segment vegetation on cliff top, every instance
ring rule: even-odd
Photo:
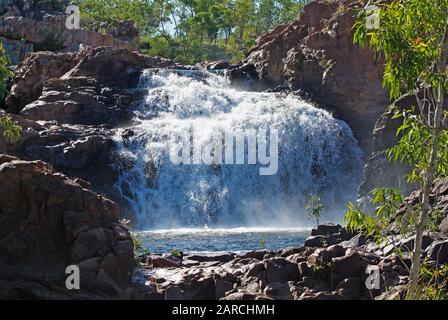
[[[301,9],[309,0],[136,0],[132,1],[122,0],[78,0],[82,17],[82,23],[85,27],[103,23],[104,27],[116,25],[119,20],[134,20],[142,36],[142,48],[144,52],[152,56],[157,55],[172,59],[177,62],[189,64],[211,59],[224,59],[234,62],[240,61],[254,45],[257,37],[266,32],[270,31],[278,25],[296,18]]]

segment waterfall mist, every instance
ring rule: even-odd
[[[122,129],[115,136],[121,158],[127,165],[122,171],[117,187],[128,201],[136,217],[137,228],[144,229],[210,226],[208,227],[303,226],[311,224],[304,209],[305,203],[311,194],[319,194],[326,207],[322,221],[339,221],[347,201],[355,199],[362,170],[361,151],[347,124],[333,118],[331,114],[295,96],[272,93],[259,93],[239,91],[229,86],[225,77],[217,75],[157,70],[147,70],[142,77],[140,85],[148,90],[145,101],[135,113],[133,125]],[[179,143],[178,135],[196,127],[195,139],[209,142],[214,133],[225,130],[243,132],[265,129],[278,131],[278,171],[273,175],[259,175],[260,164],[184,164],[176,165],[170,160],[169,149]]]

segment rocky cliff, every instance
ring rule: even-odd
[[[112,30],[107,34],[100,33],[95,31],[79,29],[75,30],[70,30],[66,28],[66,20],[68,16],[65,13],[65,7],[70,3],[67,1],[58,2],[50,1],[34,1],[10,0],[2,3],[3,4],[0,8],[0,39],[12,64],[15,65],[22,61],[28,53],[35,51],[47,50],[54,51],[77,51],[82,46],[92,47],[103,46],[110,46],[118,48],[125,48],[129,50],[138,50],[139,34],[132,21],[122,21],[116,29]]]
[[[108,297],[130,297],[131,278],[134,266],[133,253],[133,243],[127,228],[119,223],[119,209],[115,203],[91,191],[86,183],[79,179],[73,180],[57,172],[49,165],[41,161],[24,161],[10,156],[0,155],[0,243],[0,298],[41,298],[52,299]],[[83,290],[71,293],[65,288],[66,268],[70,265],[79,265]]]
[[[259,38],[256,45],[244,62],[255,66],[260,78],[275,85],[282,84],[293,90],[300,89],[312,94],[312,99],[322,107],[332,111],[334,115],[346,121],[351,127],[364,150],[367,157],[373,147],[371,135],[375,123],[389,104],[388,93],[382,87],[382,61],[374,59],[373,54],[367,49],[363,49],[353,44],[353,33],[352,28],[356,11],[362,3],[351,0],[341,1],[315,1],[304,7],[298,18],[290,24],[279,26],[270,33],[264,35]]]

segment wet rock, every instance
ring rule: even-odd
[[[199,69],[215,70],[219,70],[226,69],[231,65],[226,61],[222,60],[213,60],[211,61],[206,61],[196,64],[195,67]]]
[[[318,225],[315,229],[314,227],[311,232],[311,236],[329,236],[334,234],[338,234],[341,231],[342,227],[341,225],[337,224],[338,225],[332,224],[320,224],[322,225]]]
[[[224,262],[228,262],[232,260],[235,256],[234,254],[230,253],[206,253],[208,254],[192,255],[187,256],[188,261],[189,260],[203,262],[209,262],[213,261]]]

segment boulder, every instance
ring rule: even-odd
[[[321,235],[311,236],[306,239],[304,243],[305,248],[306,247],[313,248],[319,248],[331,246],[335,244],[338,244],[344,241],[344,238],[339,235],[341,234],[335,234],[327,236]]]
[[[360,254],[356,252],[351,252],[346,255],[342,257],[337,257],[332,259],[331,264],[331,275],[330,273],[332,287],[336,286],[345,279],[350,278],[363,278],[366,265],[366,262],[362,258]]]
[[[292,300],[292,295],[290,289],[290,287],[288,283],[283,283],[276,282],[268,284],[264,290],[264,294],[267,296],[276,300]]]
[[[309,264],[313,265],[314,266],[322,266],[327,264],[331,261],[332,257],[330,253],[330,252],[325,249],[317,249],[314,253],[309,256],[307,260]]]
[[[196,64],[195,67],[199,69],[216,70],[220,70],[227,69],[230,65],[227,61],[221,60],[212,60],[210,61],[206,61]]]
[[[298,268],[297,264],[293,263],[289,261],[284,258],[274,258],[269,260],[264,261],[264,265],[266,269],[267,275],[267,279],[268,283],[277,282],[298,281],[300,277]]]
[[[353,278],[348,278],[343,280],[337,285],[336,290],[342,289],[346,289],[350,295],[352,299],[360,299],[361,297],[362,287],[363,289],[364,284],[361,279],[356,277],[351,277]]]
[[[173,260],[166,257],[159,256],[155,255],[149,255],[147,258],[146,263],[151,266],[155,268],[177,268],[181,266],[182,265],[178,262]]]
[[[344,241],[345,242],[339,243],[345,248],[349,248],[353,249],[358,248],[366,244],[368,237],[361,233],[353,237],[352,239]]]
[[[301,297],[299,297],[299,300],[307,301],[322,300],[343,300],[343,298],[339,293],[335,292],[308,292],[310,291],[303,293]]]
[[[218,300],[224,297],[225,297],[226,293],[234,289],[234,283],[227,281],[219,279],[216,279],[215,281],[216,299],[218,299]]]
[[[305,253],[306,249],[305,247],[301,246],[299,247],[298,247],[282,249],[277,252],[278,254],[279,255],[286,258],[287,257],[294,255],[301,255]]]
[[[412,251],[414,250],[415,236],[416,235],[408,237],[407,237],[401,240],[399,246],[400,249],[404,251]],[[422,249],[425,250],[434,240],[430,235],[426,234],[424,234],[422,240]]]
[[[245,274],[245,277],[258,277],[258,275],[262,272],[266,271],[265,263],[261,262],[259,262],[251,265]]]
[[[224,262],[228,262],[232,260],[236,256],[232,253],[206,253],[202,254],[188,255],[186,258],[189,260],[203,262],[209,262],[213,261]]]
[[[426,253],[429,259],[435,261],[439,264],[444,264],[448,263],[448,239],[443,240],[435,241],[426,249]]]
[[[225,297],[220,299],[221,300],[239,301],[243,301],[262,300],[272,300],[272,299],[262,294],[245,292],[236,292],[238,293],[233,293],[226,296]]]
[[[154,57],[148,57],[127,50],[110,47],[86,48],[78,53],[66,53],[38,52],[31,54],[20,64],[12,82],[11,92],[6,99],[6,104],[8,111],[17,113],[27,105],[35,101],[41,96],[41,101],[40,107],[44,107],[46,103],[52,103],[65,101],[85,105],[90,108],[90,103],[95,103],[95,99],[90,98],[88,87],[93,87],[93,94],[100,102],[104,103],[113,98],[112,86],[116,93],[123,95],[130,94],[124,90],[118,90],[137,86],[141,71],[146,68],[155,67],[169,67],[174,65],[170,60]],[[43,90],[50,78],[54,80],[48,89]],[[40,120],[50,120],[48,119],[36,119]],[[82,89],[80,93],[76,91]],[[105,94],[105,98],[100,97]]]
[[[314,227],[311,232],[311,236],[329,236],[334,234],[338,234],[341,231],[342,227],[341,225],[337,224],[320,224],[322,225],[318,225],[315,229]]]
[[[314,274],[314,270],[312,265],[306,262],[301,262],[298,264],[298,268],[300,276],[303,277],[307,276],[311,276]]]
[[[67,292],[65,287],[66,267],[70,265],[78,265],[81,273],[81,288],[80,295],[87,293],[99,296],[120,297],[128,296],[130,292],[132,271],[134,266],[133,253],[133,243],[127,228],[118,222],[119,210],[115,203],[83,187],[67,177],[57,172],[49,165],[41,161],[24,161],[9,157],[1,157],[0,174],[0,220],[2,227],[0,233],[0,280],[4,283],[9,283],[10,292],[2,291],[3,297],[10,298],[18,292],[20,297],[63,297]],[[37,289],[40,282],[46,282],[45,288]]]
[[[52,78],[59,78],[75,66],[81,54],[73,53],[60,53],[58,54],[50,52],[37,52],[28,56],[18,67],[12,80],[12,84],[10,92],[6,99],[6,107],[9,112],[17,113],[26,105],[37,99],[41,94],[46,81]]]
[[[240,258],[243,259],[248,259],[248,258],[252,259],[263,260],[263,257],[267,254],[272,252],[269,250],[258,250],[256,251],[249,251],[239,255]]]
[[[310,247],[314,248],[319,247],[323,247],[329,244],[327,243],[328,237],[320,235],[316,236],[311,236],[306,239],[304,243],[305,248],[306,247]]]
[[[215,282],[210,276],[209,278],[199,279],[200,280],[193,279],[189,282],[184,282],[180,284],[168,287],[165,292],[165,300],[212,300],[216,299],[216,295]]]

